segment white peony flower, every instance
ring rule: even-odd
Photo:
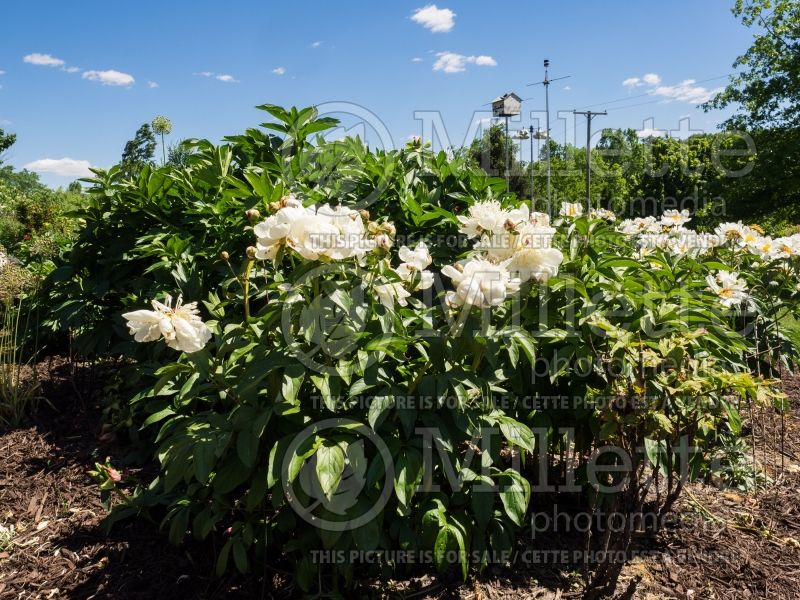
[[[496,264],[483,259],[476,258],[459,264],[460,269],[448,264],[442,270],[442,274],[450,278],[456,287],[455,291],[448,292],[446,296],[447,303],[453,307],[465,305],[486,308],[502,304],[508,295],[519,290],[520,282],[519,278],[513,278],[508,270],[508,261]]]
[[[711,291],[717,295],[721,304],[726,307],[732,307],[740,304],[748,298],[747,289],[745,282],[739,279],[737,272],[719,271],[715,274],[710,274],[705,278]]]
[[[776,238],[774,241],[774,254],[776,258],[789,258],[800,255],[800,237],[796,234],[791,236]]]
[[[401,246],[398,252],[398,256],[402,262],[419,271],[426,269],[433,261],[427,246],[424,241],[420,241],[413,251],[406,246]]]
[[[665,210],[662,215],[661,220],[661,224],[668,227],[677,227],[682,226],[691,219],[690,212],[686,209],[680,211],[676,210]]]
[[[593,218],[606,220],[610,222],[616,222],[616,217],[615,213],[609,210],[602,208],[594,209],[594,208],[590,210],[590,216]]]
[[[296,199],[292,199],[290,204],[278,210],[275,214],[271,215],[264,221],[254,226],[254,232],[257,238],[256,247],[256,258],[263,260],[273,260],[281,246],[285,244],[294,223],[299,219],[314,212],[303,208]]]
[[[563,255],[561,251],[555,248],[530,248],[518,250],[511,259],[508,267],[510,271],[517,274],[522,282],[532,279],[541,283],[546,282],[549,278],[558,274],[559,267],[563,261]]]
[[[731,242],[735,242],[743,237],[745,227],[741,222],[735,223],[729,223],[731,222],[718,225],[713,232],[722,240],[722,243]]]
[[[736,241],[737,245],[743,248],[751,249],[755,249],[761,241],[762,237],[760,233],[753,229],[746,226],[742,228],[741,235]]]
[[[550,226],[550,217],[547,213],[535,212],[530,213],[529,222],[532,224],[537,225]]]
[[[569,217],[580,217],[583,213],[583,207],[581,203],[577,203],[563,202],[560,208],[559,215]]]
[[[126,313],[122,315],[127,321],[127,325],[131,334],[137,342],[143,342],[156,341],[163,336],[168,346],[174,349],[189,353],[201,350],[211,337],[211,332],[198,316],[197,303],[183,304],[181,295],[177,300],[174,308],[172,308],[172,297],[167,295],[164,303],[155,300],[151,301],[154,310],[139,310]]]
[[[477,237],[481,235],[485,232],[495,232],[500,233],[504,231],[507,214],[498,201],[489,201],[472,204],[469,209],[466,216],[459,215],[457,218],[461,224],[460,230],[469,237]]]
[[[514,232],[503,231],[502,233],[483,234],[479,241],[475,243],[474,249],[485,254],[485,257],[495,262],[501,262],[510,258],[513,254],[517,243],[515,239],[519,236]]]
[[[651,216],[646,217],[637,217],[633,219],[628,219],[621,221],[617,228],[618,232],[628,235],[633,235],[641,233],[659,233],[661,228],[657,220]]]
[[[368,252],[376,247],[376,240],[366,238],[366,228],[359,212],[342,206],[332,207],[326,204],[316,209],[312,207],[305,208],[293,197],[284,202],[285,206],[253,228],[257,238],[256,251],[256,259],[273,259],[280,248],[284,245],[294,250],[308,261],[323,258],[339,260],[355,257],[360,259]]]
[[[391,282],[389,283],[381,284],[374,286],[374,290],[381,303],[389,309],[393,309],[395,301],[402,306],[407,306],[407,298],[411,295],[402,282]]]
[[[414,289],[427,289],[431,287],[434,281],[433,274],[425,269],[431,264],[432,258],[424,241],[420,241],[413,251],[406,246],[402,246],[398,253],[399,257],[403,262],[394,270],[404,282],[408,283],[412,282],[418,273],[420,277],[419,282]]]
[[[774,241],[768,236],[760,239],[758,243],[754,247],[755,253],[764,260],[768,261],[773,259],[776,251],[776,247]]]

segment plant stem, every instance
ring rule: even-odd
[[[249,298],[250,273],[254,262],[252,259],[248,259],[247,263],[246,263],[243,275],[243,283],[244,309],[245,321],[249,322],[250,315]]]

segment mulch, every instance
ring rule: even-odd
[[[120,523],[108,532],[101,526],[105,514],[96,485],[87,474],[96,461],[125,454],[101,429],[102,384],[61,358],[39,368],[47,403],[42,404],[36,416],[26,425],[0,435],[0,526],[14,526],[13,538],[9,543],[0,531],[0,599],[147,599],[288,598],[296,595],[285,573],[271,568],[264,575],[213,577],[216,549],[212,544],[188,543],[180,547],[171,546],[156,525],[140,519]],[[800,378],[786,376],[783,384],[793,403],[782,427],[774,414],[759,415],[751,430],[760,453],[756,458],[770,474],[771,481],[764,489],[749,493],[693,483],[680,502],[674,519],[656,535],[639,539],[621,578],[618,597],[635,599],[732,600],[761,598],[798,600],[800,591]],[[466,583],[425,573],[400,581],[374,581],[355,597],[457,598],[473,600],[579,598],[580,574],[558,565],[540,565],[514,569],[492,568]],[[575,540],[555,540],[567,549]]]

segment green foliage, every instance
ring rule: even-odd
[[[17,427],[30,412],[35,411],[39,398],[39,385],[35,368],[36,347],[31,350],[25,347],[25,343],[35,322],[32,312],[36,307],[31,298],[35,292],[36,279],[23,268],[9,261],[8,257],[2,252],[0,268],[0,427]]]
[[[80,194],[51,189],[39,182],[37,174],[26,171],[14,171],[10,166],[0,167],[0,244],[10,253],[27,263],[39,263],[41,267],[40,272],[46,272],[51,259],[68,243],[75,224],[67,214],[81,202]]]
[[[142,168],[153,163],[156,147],[156,141],[155,136],[149,124],[145,123],[138,129],[134,138],[126,143],[119,166],[125,176],[131,178],[135,178]]]
[[[16,141],[16,134],[12,133],[7,133],[0,127],[0,155],[13,145]],[[1,159],[0,163],[2,163]]]
[[[520,293],[486,309],[453,310],[440,276],[428,290],[386,307],[377,282],[398,280],[389,249],[378,247],[358,259],[312,259],[285,245],[264,260],[255,260],[253,223],[278,216],[296,197],[306,205],[337,204],[362,211],[345,217],[362,220],[371,240],[387,234],[399,245],[425,238],[437,265],[454,264],[470,248],[458,220],[474,206],[503,194],[505,181],[487,176],[466,157],[449,158],[416,142],[394,152],[372,152],[357,138],[328,143],[318,135],[335,124],[314,110],[263,106],[276,121],[245,131],[218,147],[204,140],[188,140],[186,165],[144,166],[132,180],[118,167],[96,173],[80,216],[85,224],[66,259],[47,281],[54,303],[51,326],[71,330],[82,354],[133,358],[132,394],[114,417],[148,444],[158,475],[122,495],[117,471],[99,463],[94,472],[107,500],[114,491],[122,500],[111,519],[140,514],[159,520],[173,542],[216,537],[221,544],[216,570],[250,571],[269,556],[283,555],[301,590],[322,592],[399,565],[342,561],[321,567],[312,552],[397,551],[428,554],[441,571],[454,569],[463,577],[498,556],[511,556],[529,516],[538,469],[530,456],[561,457],[566,445],[560,428],[572,429],[577,483],[587,506],[630,512],[640,511],[655,472],[669,476],[665,509],[679,494],[684,469],[674,450],[683,443],[691,447],[690,472],[701,474],[724,435],[741,430],[740,402],[782,403],[772,381],[752,374],[746,357],[756,345],[776,349],[786,342],[779,315],[797,312],[796,259],[752,266],[753,257],[723,244],[704,254],[677,255],[659,248],[642,255],[635,239],[590,215],[558,221],[552,244],[564,252],[558,275],[520,283]],[[178,291],[199,307],[212,338],[201,350],[180,354],[160,341],[137,345],[125,330],[121,314]],[[721,268],[740,269],[753,298],[749,314],[722,310],[706,279]],[[605,470],[595,482],[596,466],[619,468],[622,459],[599,452],[610,443],[629,454],[633,473],[627,479]],[[155,316],[157,329],[177,316],[174,311]],[[570,398],[570,406],[548,404],[551,398]],[[632,531],[618,539],[624,551]]]
[[[727,202],[729,218],[755,218],[775,228],[796,229],[800,222],[800,111],[800,5],[790,0],[737,0],[732,11],[746,26],[753,29],[753,44],[732,64],[738,71],[724,90],[702,107],[707,111],[734,106],[738,110],[722,126],[729,130],[747,131],[752,137],[758,152],[750,175],[728,181],[721,193]]]
[[[729,85],[714,98],[703,106],[707,110],[736,106],[741,108],[725,125],[732,129],[759,129],[781,127],[797,128],[800,124],[800,6],[792,0],[737,0],[732,11],[747,27],[755,28],[752,44],[745,53],[737,58],[732,66],[742,70],[731,78]]]
[[[524,175],[524,169],[518,158],[518,144],[510,135],[506,135],[504,125],[494,124],[485,130],[480,138],[476,138],[469,147],[468,153],[473,162],[481,167],[489,174],[496,177],[505,178],[508,169],[509,190],[519,198],[530,197],[530,182]]]

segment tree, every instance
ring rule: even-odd
[[[719,109],[734,105],[740,105],[742,110],[728,120],[725,125],[730,128],[797,127],[800,123],[800,4],[795,0],[737,0],[732,12],[748,27],[759,27],[763,30],[755,34],[753,43],[747,51],[736,59],[732,66],[745,69],[732,77],[728,86],[714,98],[703,105],[704,110]]]
[[[702,106],[706,111],[739,105],[739,110],[721,125],[729,130],[748,130],[757,150],[751,173],[746,176],[721,182],[721,188],[727,197],[726,218],[758,219],[769,224],[776,230],[800,223],[800,4],[795,0],[737,0],[732,11],[745,26],[756,29],[752,45],[734,63],[734,67],[740,69],[723,91]]]
[[[134,138],[126,143],[120,163],[123,172],[129,177],[134,177],[144,165],[152,164],[157,144],[155,136],[149,124],[144,123],[138,130]]]
[[[518,198],[529,197],[529,180],[525,177],[523,167],[517,158],[518,147],[511,137],[506,135],[504,127],[498,123],[485,130],[480,138],[475,138],[469,148],[469,155],[473,162],[482,168],[490,175],[498,177],[505,177],[507,153],[509,164],[509,191],[515,193]]]
[[[16,134],[10,133],[7,134],[1,127],[0,130],[0,163],[2,163],[2,154],[16,142]]]
[[[72,182],[68,185],[67,190],[68,192],[73,193],[79,194],[82,193],[82,187],[80,181],[77,180]]]

